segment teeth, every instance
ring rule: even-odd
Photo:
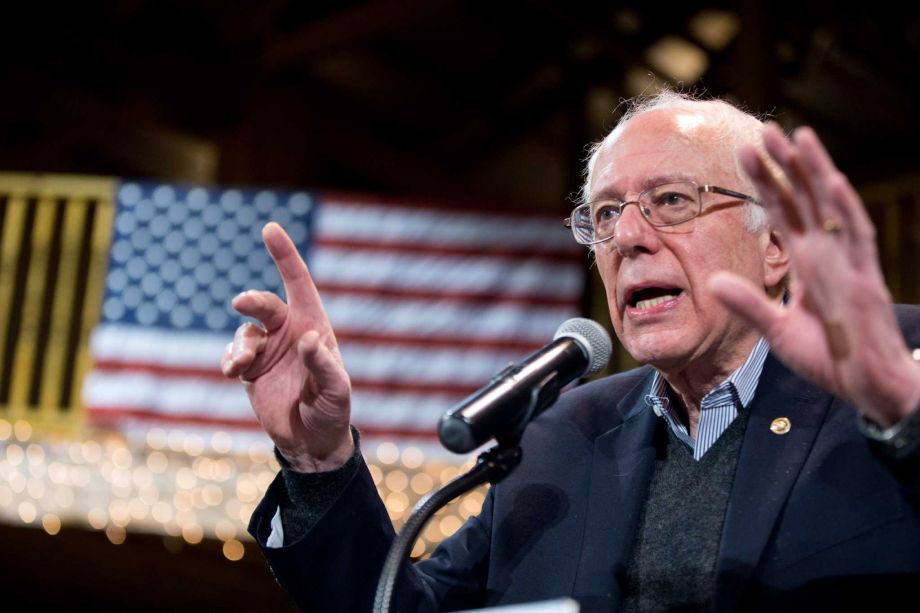
[[[672,295],[666,295],[654,298],[649,299],[641,300],[637,302],[635,308],[642,310],[651,308],[657,305],[672,299],[676,297],[677,293]]]

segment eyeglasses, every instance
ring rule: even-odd
[[[648,189],[639,194],[636,200],[624,202],[615,199],[603,200],[583,204],[575,208],[570,217],[564,220],[564,226],[571,228],[576,241],[584,245],[592,245],[609,240],[615,236],[616,225],[627,205],[635,204],[648,222],[655,227],[674,226],[691,220],[700,215],[702,211],[702,202],[701,193],[715,193],[732,197],[759,205],[759,201],[751,196],[724,188],[711,185],[700,185],[691,181],[662,184]]]

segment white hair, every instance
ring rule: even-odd
[[[735,165],[734,169],[743,191],[750,193],[755,189],[741,168],[739,152],[743,146],[750,145],[762,149],[762,133],[764,125],[760,119],[723,100],[715,99],[701,99],[671,90],[665,89],[650,97],[638,97],[626,102],[627,109],[613,130],[604,138],[590,147],[584,174],[585,178],[579,196],[580,204],[590,200],[590,191],[594,168],[601,150],[616,141],[624,132],[629,122],[637,116],[653,111],[674,109],[692,112],[704,116],[712,126],[720,128],[717,132],[726,138],[731,149]],[[755,234],[766,227],[767,217],[762,207],[748,202],[745,206],[745,220],[747,229]]]

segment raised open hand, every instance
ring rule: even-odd
[[[792,259],[793,279],[790,302],[784,307],[769,301],[762,290],[728,273],[715,274],[710,283],[714,292],[726,305],[761,330],[779,358],[800,375],[852,402],[875,422],[888,427],[902,418],[920,404],[920,367],[911,358],[896,321],[878,261],[874,228],[859,197],[845,176],[836,167],[812,130],[800,127],[789,141],[775,124],[766,125],[763,142],[768,156],[782,172],[780,176],[754,147],[745,149],[741,156],[742,164],[758,191],[774,228],[780,232]]]
[[[314,472],[334,469],[344,464],[353,454],[354,446],[349,426],[351,389],[336,342],[335,336],[307,267],[290,238],[279,225],[270,222],[262,231],[263,240],[280,273],[287,297],[287,304],[272,292],[246,291],[233,300],[233,307],[242,314],[256,318],[262,325],[246,323],[238,328],[232,342],[228,344],[221,361],[222,372],[228,377],[239,377],[245,387],[259,422],[272,439],[281,454],[300,472]]]

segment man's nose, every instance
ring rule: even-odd
[[[648,220],[642,214],[639,203],[631,202],[621,210],[621,214],[615,227],[613,240],[618,251],[626,257],[641,252],[653,252],[657,249],[659,242],[658,233]]]

